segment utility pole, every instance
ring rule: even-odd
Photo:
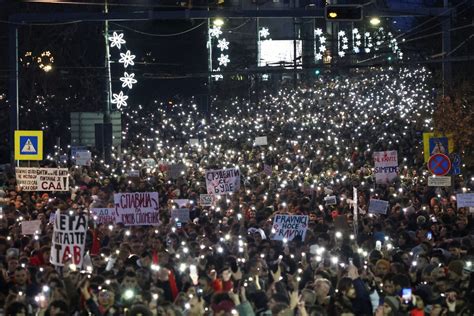
[[[108,140],[109,136],[112,138],[112,135],[108,135],[106,131],[108,127],[112,123],[111,116],[111,90],[112,92],[111,83],[110,54],[108,39],[109,29],[109,22],[106,16],[104,23],[104,33],[105,51],[106,85],[106,101],[104,104],[103,115],[104,113],[103,120],[104,124],[103,125],[103,149],[102,147],[104,160],[107,164],[111,162],[112,150],[112,139]],[[104,3],[104,12],[107,16],[108,12],[108,5],[107,0]]]
[[[442,69],[443,91],[443,95],[445,94],[447,89],[449,88],[452,83],[452,70],[450,58],[451,57],[447,55],[451,52],[451,20],[452,14],[450,10],[446,14],[441,15],[442,23]],[[449,5],[448,0],[444,0],[443,5],[444,3],[444,9],[447,10],[449,9]]]
[[[9,116],[10,126],[9,140],[10,148],[10,157],[11,165],[13,166],[15,162],[14,157],[14,134],[15,130],[19,129],[19,76],[18,43],[18,25],[10,24],[9,27],[9,68],[13,70],[13,74],[10,74],[9,79],[9,95],[10,117]]]

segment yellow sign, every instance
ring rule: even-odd
[[[43,160],[43,131],[17,130],[15,132],[15,160]]]
[[[444,154],[448,154],[454,152],[454,142],[452,134],[445,135],[437,133],[432,132],[430,133],[423,133],[423,141],[424,157],[424,161],[427,162],[432,155],[440,153]]]

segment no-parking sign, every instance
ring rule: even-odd
[[[448,156],[444,154],[433,154],[429,159],[428,164],[428,168],[432,173],[433,174],[437,176],[442,176],[447,175],[451,168],[451,162]]]

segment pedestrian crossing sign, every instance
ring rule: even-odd
[[[15,160],[43,160],[43,131],[17,130],[15,133]]]

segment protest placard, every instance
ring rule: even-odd
[[[457,208],[466,207],[474,207],[474,193],[465,193],[461,194],[457,194],[456,196],[457,204]]]
[[[384,200],[374,199],[370,199],[369,203],[369,207],[368,211],[369,213],[380,214],[386,214],[388,210],[389,202]]]
[[[75,162],[77,166],[90,166],[91,164],[91,152],[87,150],[83,150],[81,151],[77,151],[76,154],[75,158]]]
[[[140,171],[138,170],[129,170],[127,173],[128,177],[135,178],[139,178],[140,176]]]
[[[186,223],[190,221],[190,212],[188,208],[174,208],[176,209],[171,209],[171,218],[176,222]]]
[[[23,235],[32,235],[39,234],[41,231],[41,227],[40,229],[41,224],[41,220],[34,220],[30,221],[22,221],[21,224],[21,230]]]
[[[59,210],[56,213],[52,238],[52,243],[50,257],[50,262],[54,265],[59,266],[63,266],[66,261],[70,259],[72,264],[74,264],[78,267],[82,267],[88,223],[87,225],[87,216],[83,214],[77,215],[61,214]]]
[[[157,192],[136,192],[134,193],[120,193],[114,194],[115,213],[116,219],[116,223],[122,223],[126,226],[149,225],[159,225],[159,200]]]
[[[212,205],[214,201],[214,196],[211,194],[200,194],[200,205],[203,206],[212,206]]]
[[[157,166],[157,162],[152,158],[144,158],[142,159],[141,160],[142,166],[143,168],[152,169],[156,167]]]
[[[198,139],[193,138],[189,140],[190,146],[199,146],[199,139]]]
[[[255,138],[255,142],[254,142],[256,146],[264,146],[268,144],[267,140],[267,136],[263,136],[261,137],[257,137]]]
[[[267,176],[271,176],[272,174],[272,166],[265,164],[264,165],[264,171],[263,171]]]
[[[374,158],[375,172],[376,184],[387,184],[393,181],[398,175],[399,170],[398,167],[398,160],[397,151],[383,151],[379,152],[374,152],[373,157]]]
[[[69,173],[67,168],[40,168],[18,167],[16,169],[15,167],[17,183],[24,191],[69,191]]]
[[[432,176],[428,177],[428,186],[438,187],[451,186],[451,176]]]
[[[225,194],[238,191],[240,188],[240,170],[236,168],[228,168],[230,169],[210,170],[206,170],[206,186],[208,194],[214,194],[218,195]]]
[[[174,199],[173,198],[172,203],[177,205],[179,209],[180,208],[185,208],[189,205],[187,204],[191,204],[190,200],[188,199]]]
[[[328,207],[330,205],[335,205],[337,204],[337,200],[336,196],[332,195],[334,196],[326,196],[324,199],[325,203]]]
[[[115,222],[115,217],[116,215],[115,208],[91,208],[90,211],[95,223],[100,224],[114,224]]]
[[[309,221],[309,217],[305,215],[297,215],[277,214],[274,218],[271,239],[274,240],[282,240],[285,238],[288,242],[294,239],[298,236],[303,241],[304,241]]]
[[[178,163],[180,164],[172,164],[168,166],[168,174],[169,178],[174,179],[178,179],[180,176],[185,175],[186,171],[186,165],[182,163]]]

